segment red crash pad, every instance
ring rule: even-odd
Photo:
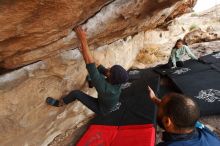
[[[91,125],[87,131],[77,144],[77,146],[154,146],[155,142],[155,129],[153,124],[146,124],[144,125],[139,125],[119,126],[115,126],[95,125]]]

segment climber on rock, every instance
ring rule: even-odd
[[[77,27],[75,30],[78,37],[81,43],[81,48],[82,54],[86,64],[86,67],[88,71],[92,83],[96,90],[98,94],[98,98],[95,98],[88,95],[82,92],[83,91],[75,90],[71,91],[68,95],[64,97],[59,100],[57,100],[49,96],[46,100],[47,104],[58,107],[63,105],[68,104],[76,100],[76,99],[80,101],[91,110],[97,114],[105,115],[111,112],[116,110],[120,108],[121,103],[119,101],[119,97],[121,93],[121,84],[126,83],[128,80],[128,74],[126,70],[121,66],[119,65],[115,65],[110,68],[111,69],[106,69],[104,66],[100,65],[97,67],[89,49],[86,38],[86,34],[81,27]]]
[[[177,40],[177,41],[171,52],[171,56],[168,63],[164,66],[167,68],[170,68],[183,67],[184,65],[183,59],[184,55],[188,55],[190,58],[198,60],[197,59],[197,57],[191,52],[190,48],[186,45],[184,45],[184,41],[181,39]]]

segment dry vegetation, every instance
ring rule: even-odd
[[[159,47],[153,46],[149,46],[151,47],[146,47],[140,51],[138,55],[137,56],[136,61],[140,63],[146,64],[150,64],[161,61],[167,58],[167,53],[166,53],[162,51],[161,50]]]

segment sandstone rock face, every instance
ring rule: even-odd
[[[190,45],[190,46],[195,54],[198,56],[202,56],[213,53],[214,52],[220,51],[220,42],[219,40],[217,41],[205,42],[197,43]]]
[[[207,52],[205,53],[198,52],[196,48],[192,44],[196,43],[197,48],[201,42],[202,45],[202,42],[217,41],[209,44],[218,44],[220,39],[220,20],[219,22],[220,14],[220,5],[218,5],[213,8],[209,9],[204,12],[197,13],[193,12],[186,14],[180,17],[168,22],[156,29],[145,32],[145,41],[143,50],[139,53],[135,62],[133,65],[134,68],[143,68],[155,66],[159,64],[163,64],[167,62],[170,56],[171,51],[177,39],[184,39],[190,47],[192,46],[194,53],[198,56],[213,52],[211,50],[220,51],[220,48],[212,46],[213,49],[210,50],[207,45]],[[203,50],[203,48],[199,48]],[[148,60],[146,61],[143,60]]]
[[[55,137],[66,134],[69,129],[77,129],[87,122],[94,114],[79,102],[75,102],[67,106],[59,108],[51,107],[45,104],[45,97],[50,96],[58,99],[74,89],[80,89],[93,96],[96,97],[96,92],[92,89],[88,89],[85,83],[85,79],[87,72],[81,55],[77,48],[78,44],[75,34],[71,29],[78,25],[82,24],[87,33],[90,46],[93,56],[107,68],[114,64],[119,64],[123,66],[127,69],[131,67],[140,49],[144,48],[150,40],[149,33],[143,31],[156,28],[170,19],[180,15],[185,12],[194,5],[196,0],[103,0],[83,0],[79,1],[75,0],[62,0],[58,1],[48,0],[43,0],[39,1],[35,0],[10,0],[8,1],[0,1],[0,67],[12,69],[31,63],[34,63],[11,72],[0,76],[0,145],[7,146],[45,146],[51,143]],[[168,36],[168,34],[164,34],[162,37]],[[68,142],[59,144],[62,146]]]
[[[207,32],[200,30],[202,29],[196,29],[198,30],[193,30],[193,31],[186,34],[184,38],[184,41],[189,45],[196,43],[205,42],[213,41],[218,40],[220,40],[220,36],[217,35],[219,34],[212,32]]]
[[[0,145],[9,146],[22,146],[26,145],[33,146],[48,145],[57,136],[63,134],[70,129],[74,129],[75,130],[79,128],[93,116],[92,112],[86,108],[79,102],[75,102],[67,106],[59,108],[51,107],[45,104],[46,97],[50,96],[58,99],[69,92],[74,89],[81,89],[92,96],[97,97],[96,92],[92,89],[86,88],[85,79],[87,72],[81,54],[76,48],[75,50],[66,51],[52,58],[49,58],[45,60],[22,68],[13,72],[0,76],[0,132]],[[132,37],[127,37],[126,40],[119,40],[111,44],[102,46],[93,51],[92,54],[98,62],[100,62],[107,67],[109,67],[113,64],[119,64],[128,69],[130,67],[139,51],[144,45],[144,33],[142,32]],[[65,144],[61,143],[60,145],[62,146]],[[64,142],[67,143],[66,139]]]
[[[85,0],[80,1],[74,0],[64,0],[60,1],[46,0],[41,1],[35,0],[19,0],[15,1],[0,1],[0,27],[1,25],[0,34],[0,53],[0,61],[7,60],[6,58],[13,58],[12,56],[19,56],[32,51],[41,50],[45,51],[40,53],[41,52],[32,53],[32,58],[38,58],[37,56],[41,55],[46,56],[53,51],[48,49],[54,47],[54,43],[59,41],[63,39],[70,33],[72,28],[78,24],[83,22],[93,15],[107,3],[111,0],[93,0],[89,1]],[[14,58],[14,59],[16,66],[19,66],[19,62],[27,61],[29,63],[35,60],[30,58],[22,58],[18,59]],[[50,46],[47,50],[42,48]],[[62,47],[57,45],[57,47]],[[52,49],[57,50],[57,48]]]
[[[14,68],[41,60],[57,54],[67,49],[75,48],[77,45],[77,40],[75,34],[71,29],[80,24],[82,24],[88,35],[89,43],[99,46],[136,33],[140,31],[152,29],[159,25],[163,24],[167,18],[178,16],[185,12],[186,9],[190,9],[195,3],[196,0],[114,0],[84,0],[80,1],[76,0],[63,0],[61,1],[45,0],[40,1],[36,0],[18,0],[14,1],[0,1],[0,8],[0,67],[7,68]]]

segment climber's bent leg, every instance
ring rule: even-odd
[[[68,104],[76,100],[76,99],[83,103],[84,105],[97,114],[101,114],[101,111],[100,111],[98,99],[93,97],[86,94],[81,91],[77,90],[73,90],[75,91],[70,92],[68,95],[63,98],[63,100],[64,104]]]

